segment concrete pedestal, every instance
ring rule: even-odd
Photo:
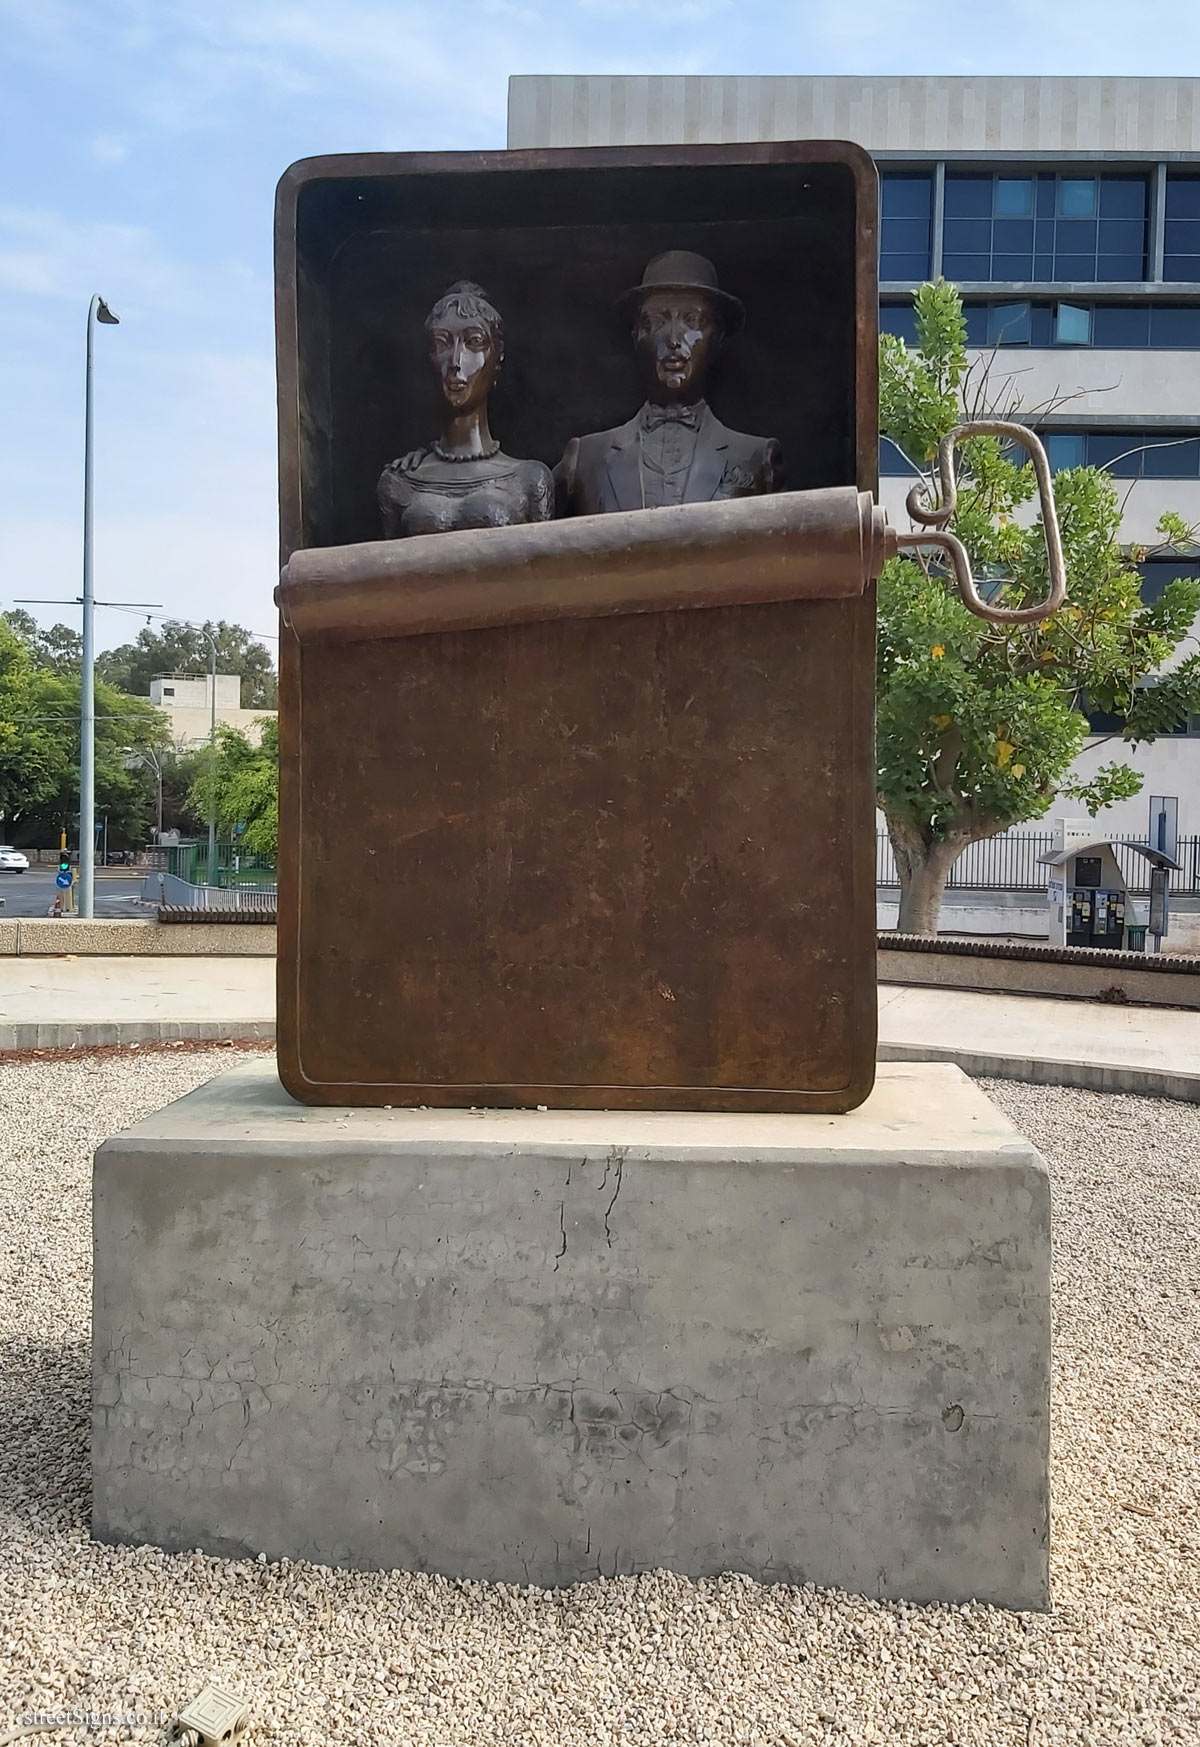
[[[1040,1156],[954,1066],[886,1064],[867,1104],[839,1117],[312,1109],[292,1103],[263,1062],[224,1075],[102,1146],[95,1158],[94,1530],[102,1538],[547,1585],[662,1566],[694,1576],[739,1569],[764,1580],[812,1581],[885,1597],[1047,1604],[1050,1191]]]

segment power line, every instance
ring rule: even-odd
[[[184,620],[175,614],[154,612],[140,612],[135,607],[121,603],[105,603],[111,610],[124,611],[130,616],[142,618],[148,621],[153,619],[161,623],[175,623],[192,629],[195,623]],[[244,630],[255,640],[267,642],[279,642],[278,634],[256,631],[246,627],[237,627]],[[216,625],[219,621],[205,621],[209,624]]]
[[[194,622],[183,620],[178,614],[148,611],[134,603],[95,601],[94,607],[117,611],[147,621],[154,620],[160,623],[173,623],[194,629]],[[56,600],[31,597],[23,602],[14,597],[14,604],[50,604],[79,605],[78,597]],[[278,633],[266,633],[238,626],[257,642],[279,643]],[[215,625],[218,621],[206,621]]]

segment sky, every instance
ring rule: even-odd
[[[928,0],[919,10],[900,0],[429,0],[0,0],[0,610],[22,596],[75,596],[80,592],[85,321],[93,290],[107,298],[122,324],[97,330],[95,579],[98,600],[145,602],[154,614],[237,620],[275,645],[276,511],[271,233],[274,184],[299,157],[338,152],[503,148],[509,73],[811,73],[1172,74],[1200,70],[1200,12],[1188,5],[1044,0]],[[147,614],[105,608],[96,615],[99,648],[130,640]],[[30,607],[43,622],[79,623],[77,607]]]

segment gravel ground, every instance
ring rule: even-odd
[[[25,1713],[172,1714],[210,1678],[251,1700],[254,1744],[338,1743],[462,1747],[469,1743],[770,1743],[935,1744],[954,1747],[1200,1743],[1200,1281],[1194,1237],[1200,1224],[1200,1109],[1181,1104],[996,1083],[986,1088],[1042,1148],[1054,1168],[1056,1225],[1053,1613],[882,1605],[828,1591],[759,1586],[738,1576],[698,1584],[660,1573],[549,1592],[453,1583],[420,1575],[340,1573],[301,1564],[229,1561],[92,1545],[87,1536],[88,1157],[99,1140],[243,1056],[189,1049],[172,1052],[0,1064],[0,1498],[0,1742]],[[101,1738],[161,1742],[160,1726],[113,1727]]]

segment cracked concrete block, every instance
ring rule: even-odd
[[[662,1566],[696,1576],[735,1568],[767,1581],[818,1582],[877,1596],[1047,1605],[1050,1192],[1040,1156],[956,1067],[889,1064],[861,1109],[841,1117],[580,1112],[340,1110],[295,1105],[262,1061],[222,1076],[102,1146],[94,1160],[94,1527],[103,1539],[547,1585]]]

